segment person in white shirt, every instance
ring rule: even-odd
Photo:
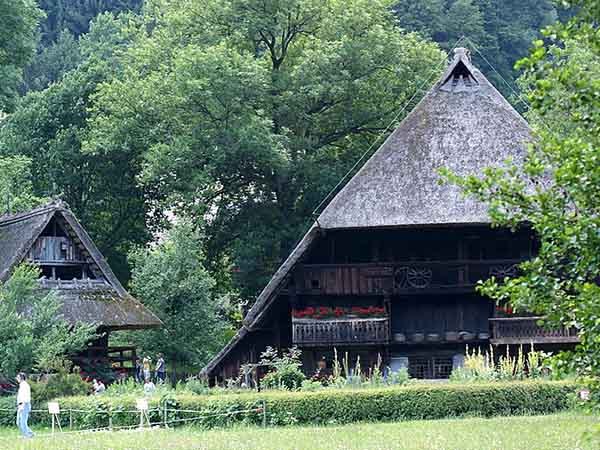
[[[144,393],[147,396],[151,396],[155,392],[156,388],[155,384],[152,382],[150,378],[146,378],[145,383],[143,387]]]
[[[93,381],[93,390],[95,395],[98,395],[103,393],[104,391],[105,393],[106,388],[103,382],[95,379]]]
[[[33,433],[28,424],[28,418],[31,411],[31,390],[30,386],[27,382],[27,377],[25,373],[22,372],[17,375],[16,379],[19,384],[19,387],[17,395],[17,425],[21,433],[25,438],[29,438],[33,437]]]

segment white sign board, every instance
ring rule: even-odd
[[[59,403],[57,402],[48,402],[48,410],[49,414],[60,414],[60,410]]]
[[[140,411],[147,411],[148,409],[148,403],[147,399],[137,399],[136,402],[136,408]]]

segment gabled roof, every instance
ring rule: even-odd
[[[524,156],[527,143],[531,140],[531,132],[527,123],[469,60],[468,50],[455,49],[455,58],[440,79],[360,170],[333,199],[318,218],[318,223],[325,229],[346,228],[490,223],[486,205],[463,195],[459,186],[439,184],[439,169],[445,167],[460,175],[479,174],[486,167],[497,165],[510,157],[518,161]]]
[[[334,198],[320,215],[313,226],[268,283],[244,319],[244,326],[232,340],[202,371],[209,376],[233,348],[251,331],[257,328],[282,288],[288,275],[319,235],[319,230],[444,225],[490,224],[486,205],[463,195],[458,186],[440,184],[439,169],[447,168],[460,175],[480,174],[484,168],[497,165],[510,158],[518,162],[525,156],[527,143],[532,140],[529,125],[472,63],[467,49],[457,47],[454,58],[444,73],[418,104],[358,172]]]
[[[74,215],[62,201],[53,201],[43,206],[20,214],[0,216],[0,282],[4,282],[10,277],[12,270],[26,258],[30,249],[51,220],[56,217],[62,219],[74,234],[74,238],[83,246],[89,255],[90,261],[102,275],[107,283],[66,283],[43,281],[41,287],[51,289],[58,293],[62,301],[62,313],[66,319],[72,322],[80,321],[113,328],[143,328],[160,326],[162,321],[127,292],[116,277],[103,256]]]
[[[52,217],[56,209],[55,204],[49,204],[42,207],[20,214],[0,216],[0,282],[4,282],[9,278],[11,271],[25,256],[37,238],[44,229]]]

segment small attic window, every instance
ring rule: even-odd
[[[451,72],[441,85],[440,89],[445,91],[458,92],[474,88],[478,85],[478,83],[474,76],[467,66],[461,61],[459,61]]]

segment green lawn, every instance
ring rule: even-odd
[[[0,449],[86,449],[275,449],[330,450],[339,449],[350,450],[355,449],[460,450],[576,450],[598,449],[597,445],[582,439],[583,434],[597,426],[599,418],[569,413],[548,416],[509,417],[488,419],[475,418],[429,421],[420,421],[320,427],[240,428],[205,431],[191,428],[180,428],[174,431],[165,430],[100,432],[54,437],[37,437],[29,441],[20,440],[15,430],[0,429]]]

